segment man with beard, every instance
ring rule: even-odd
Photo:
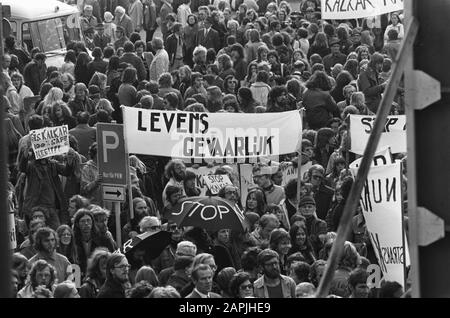
[[[222,298],[220,295],[213,292],[211,292],[213,284],[213,277],[214,273],[210,266],[206,264],[200,264],[193,269],[191,276],[195,287],[193,291],[188,295],[184,298]]]
[[[29,261],[30,264],[32,264],[39,260],[45,260],[55,268],[56,272],[56,276],[57,282],[61,282],[72,279],[72,268],[71,264],[67,258],[63,255],[56,252],[57,236],[56,232],[52,229],[47,227],[43,227],[38,230],[35,235],[35,240],[34,244],[37,254],[32,257]]]
[[[169,180],[164,188],[162,196],[164,205],[166,207],[169,203],[168,199],[166,195],[166,189],[170,186],[174,186],[182,188],[182,195],[185,196],[183,180],[186,172],[186,167],[182,160],[178,159],[173,160],[169,161],[165,168],[165,175]]]
[[[130,266],[126,257],[122,254],[117,253],[109,256],[106,266],[106,280],[102,287],[101,287],[97,298],[125,298],[125,286],[129,281],[129,272]]]
[[[254,294],[256,298],[295,298],[295,291],[296,285],[294,280],[290,277],[280,274],[280,262],[278,253],[270,249],[265,249],[258,254],[257,260],[258,264],[262,269],[263,275],[254,282]]]
[[[47,288],[50,292],[54,290],[56,276],[56,272],[54,267],[44,260],[37,260],[32,266],[29,275],[29,279],[27,283],[17,294],[17,298],[35,298],[35,292],[40,288]]]

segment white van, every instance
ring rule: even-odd
[[[83,39],[79,21],[79,11],[77,6],[72,6],[56,0],[2,0],[2,5],[9,5],[11,8],[11,17],[9,20],[11,24],[11,30],[17,42],[30,51],[33,47],[37,47],[48,56],[46,62],[47,66],[55,66],[60,67],[63,63],[66,50],[66,44],[71,40],[78,41]]]

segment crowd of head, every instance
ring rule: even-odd
[[[347,166],[357,157],[350,152],[347,116],[351,114],[373,115],[377,112],[404,34],[401,14],[394,13],[383,15],[374,20],[321,20],[320,1],[300,0],[296,12],[286,0],[278,3],[266,0],[138,0],[106,1],[86,0],[81,7],[80,25],[84,41],[68,41],[63,65],[58,67],[47,65],[47,55],[37,47],[22,46],[12,35],[5,39],[5,53],[0,74],[1,104],[5,113],[9,173],[8,200],[10,211],[15,213],[17,247],[13,256],[13,295],[19,297],[47,297],[213,298],[217,297],[260,298],[314,297],[325,269],[353,180]],[[117,218],[111,217],[112,203],[103,200],[101,188],[103,178],[97,167],[96,123],[123,123],[121,105],[143,109],[194,112],[250,113],[300,111],[303,120],[302,153],[283,154],[278,161],[262,159],[252,167],[252,183],[243,195],[237,165],[218,163],[201,164],[216,168],[214,174],[228,175],[232,184],[224,186],[217,195],[241,208],[249,228],[244,232],[225,228],[212,232],[196,226],[180,227],[170,218],[170,211],[182,198],[201,196],[196,170],[199,165],[172,158],[132,155],[129,160],[130,190],[120,208],[120,233],[116,227]],[[330,297],[400,297],[405,289],[398,283],[389,281],[371,285],[366,267],[377,262],[362,213],[358,208],[331,286]],[[30,130],[68,125],[70,149],[66,154],[37,160],[32,147]],[[141,234],[151,235],[162,230],[171,232],[170,242],[156,258],[137,254],[130,258],[116,239],[126,244]],[[403,90],[399,87],[390,114],[404,114]],[[301,178],[286,179],[283,172],[289,166],[303,171]]]

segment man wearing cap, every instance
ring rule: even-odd
[[[102,49],[103,50],[110,42],[111,44],[111,37],[106,34],[105,33],[105,29],[103,23],[99,23],[96,27],[96,33],[94,36],[94,43],[95,47],[98,47]]]
[[[351,36],[350,40],[352,43],[352,44],[349,50],[351,52],[357,50],[355,49],[361,45],[361,28],[357,27],[355,27],[351,32]]]
[[[161,270],[174,266],[175,255],[178,243],[181,241],[183,234],[183,228],[179,228],[174,221],[169,221],[163,225],[163,229],[172,233],[171,236],[171,241],[169,245],[165,248],[157,258],[152,261],[152,267],[158,274]]]
[[[294,280],[288,276],[282,275],[280,271],[280,262],[278,253],[270,249],[265,249],[258,254],[257,261],[258,265],[262,268],[263,275],[254,282],[254,294],[256,298],[295,298],[295,291],[296,285]]]
[[[266,197],[267,204],[274,204],[278,205],[285,197],[284,188],[280,186],[276,185],[272,182],[271,175],[275,173],[278,169],[278,167],[270,166],[263,164],[258,164],[253,167],[253,179],[255,183],[264,190]]]
[[[117,26],[115,33],[115,35],[117,39],[114,43],[114,46],[115,50],[116,50],[121,47],[123,48],[125,43],[125,42],[129,41],[128,37],[125,34],[125,29],[121,26]]]
[[[125,36],[128,37],[130,36],[132,32],[134,32],[133,24],[130,17],[126,14],[126,10],[122,7],[121,6],[117,6],[115,10],[115,19],[114,23],[119,27],[119,26],[123,27]]]
[[[93,27],[89,27],[84,31],[85,37],[85,47],[91,51],[95,48],[94,39],[94,29]]]
[[[197,41],[197,45],[201,45],[208,49],[213,48],[217,53],[220,49],[220,45],[221,45],[219,33],[215,30],[212,27],[212,23],[213,25],[214,21],[212,17],[207,17],[204,22],[204,28],[200,29],[198,32]]]
[[[182,241],[177,244],[177,247],[174,256],[174,262],[175,262],[181,257],[189,257],[193,259],[197,253],[197,248],[195,244],[190,241]],[[174,266],[172,266],[161,270],[158,275],[158,279],[160,283],[161,286],[164,286],[175,271]]]
[[[331,53],[329,54],[323,58],[323,62],[325,69],[325,70],[330,76],[331,72],[331,67],[338,63],[344,65],[346,61],[346,55],[340,52],[340,43],[339,39],[335,38],[331,38],[330,43]]]
[[[308,236],[315,253],[315,255],[319,255],[319,252],[323,245],[324,240],[327,233],[327,226],[326,222],[318,218],[316,214],[316,202],[312,196],[306,196],[300,199],[299,206],[299,210],[301,214],[305,217],[306,221],[306,225]]]

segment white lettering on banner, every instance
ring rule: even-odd
[[[321,0],[322,15],[322,19],[348,19],[361,18],[379,15],[391,12],[403,10],[404,8],[403,0]]]
[[[388,116],[388,117],[379,141],[376,152],[378,153],[384,149],[389,147],[392,153],[397,153],[406,152],[406,115],[400,115],[398,116]],[[351,144],[350,151],[359,155],[363,155],[366,146],[373,127],[373,123],[375,119],[375,116],[354,115],[350,115],[350,136]]]
[[[194,207],[186,217],[191,217],[201,208],[199,213],[202,220],[207,221],[214,220],[218,215],[220,220],[223,220],[223,215],[229,213],[230,209],[226,206],[220,205],[215,206],[213,205],[205,205],[199,202],[197,202],[186,200],[182,204],[179,212],[173,212],[172,215],[180,215],[184,210],[186,204],[192,204]]]
[[[294,111],[279,113],[256,114],[228,113],[199,113],[164,111],[139,109],[122,106],[124,121],[124,130],[129,152],[132,153],[192,159],[242,159],[283,154],[295,152],[298,148],[301,136],[301,118],[298,111]],[[253,126],[247,129],[250,120]]]
[[[371,167],[362,193],[360,198],[360,202],[364,217],[373,247],[385,280],[396,281],[403,286],[405,277],[404,268],[404,257],[406,260],[406,266],[410,263],[407,243],[402,230],[403,215],[402,210],[401,179],[401,164],[397,162],[393,164]],[[357,168],[353,168],[352,172],[356,175]]]
[[[62,126],[52,127],[48,127],[40,129],[30,131],[30,136],[32,147],[34,151],[36,159],[41,159],[57,155],[66,154],[69,150],[69,130],[67,124]]]

